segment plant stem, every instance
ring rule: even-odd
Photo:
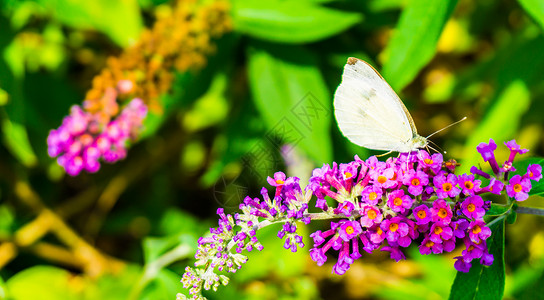
[[[521,207],[521,206],[517,208],[516,212],[522,214],[530,214],[544,216],[544,209],[540,208],[526,207]]]

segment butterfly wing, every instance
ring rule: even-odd
[[[413,151],[412,139],[418,135],[413,121],[401,100],[377,71],[364,61],[354,58],[350,58],[345,66],[342,81],[336,91],[334,99],[335,115],[341,132],[353,143],[371,149],[404,152]]]

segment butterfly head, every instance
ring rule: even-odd
[[[428,141],[426,137],[421,136],[417,134],[415,134],[415,136],[409,141],[409,145],[408,146],[412,151],[423,148],[427,147],[428,143]]]

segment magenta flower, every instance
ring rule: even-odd
[[[460,220],[451,223],[451,225],[453,229],[453,236],[457,238],[463,238],[466,236],[466,232],[469,225],[469,222],[465,219],[458,219]]]
[[[432,218],[432,214],[428,207],[424,204],[422,204],[414,209],[413,211],[413,215],[416,221],[416,224],[420,225],[424,225],[429,223],[430,222]]]
[[[481,181],[479,180],[475,180],[473,175],[472,175],[463,174],[458,177],[458,183],[462,190],[462,193],[468,196],[471,196],[475,194],[480,189]]]
[[[504,183],[501,181],[495,178],[491,178],[490,181],[489,185],[481,190],[480,189],[480,193],[483,192],[489,192],[500,196],[504,188]]]
[[[491,236],[491,231],[486,225],[484,221],[480,220],[476,220],[469,223],[468,231],[468,235],[471,241],[475,243],[480,243],[478,242],[484,241],[489,237]]]
[[[364,202],[371,205],[377,205],[380,201],[382,197],[383,193],[382,189],[378,187],[373,185],[368,185],[370,186],[365,187],[362,192],[362,198],[363,202]]]
[[[483,265],[487,266],[491,266],[494,260],[494,256],[491,254],[487,252],[489,251],[484,251],[480,260],[480,263]]]
[[[479,196],[475,195],[477,196],[471,196],[467,198],[463,201],[461,205],[462,211],[464,215],[471,219],[481,219],[485,215],[485,211],[483,208],[484,203],[483,199]]]
[[[57,161],[66,171],[70,176],[75,176],[84,170],[91,173],[98,171],[100,167],[100,160],[110,163],[117,161],[126,157],[127,141],[136,139],[144,118],[147,114],[147,108],[141,99],[135,98],[126,105],[118,116],[113,120],[103,120],[99,114],[93,115],[83,110],[78,106],[72,106],[70,114],[63,121],[61,126],[57,129],[51,130],[47,139],[48,147],[48,152],[51,157],[58,157]]]
[[[350,179],[354,179],[356,177],[358,164],[355,162],[350,162],[352,163],[344,164],[340,164],[339,168],[339,172],[341,176],[342,180],[346,181]]]
[[[481,170],[477,167],[475,166],[471,166],[470,171],[473,174],[481,176],[485,178],[489,179],[492,177],[489,174]]]
[[[431,253],[431,252],[435,254],[439,254],[443,252],[443,248],[442,243],[436,243],[432,241],[429,237],[426,237],[422,242],[419,247],[419,250],[422,255],[427,255]]]
[[[369,240],[373,243],[378,245],[384,241],[386,237],[386,232],[381,229],[381,225],[379,226],[374,227],[376,228],[370,228],[368,232],[369,232]],[[383,224],[383,223],[384,222],[380,223]]]
[[[456,261],[455,260],[454,266],[457,271],[466,273],[470,271],[471,265],[470,261],[466,262],[462,256],[455,257]]]
[[[510,179],[509,183],[506,187],[507,195],[510,197],[514,197],[516,201],[523,201],[527,199],[529,195],[528,194],[531,188],[531,183],[529,178],[524,178],[519,175],[515,175]]]
[[[421,171],[410,170],[403,178],[403,180],[404,184],[408,186],[408,192],[415,196],[422,194],[423,190],[423,187],[427,185],[428,183],[428,175],[425,173]]]
[[[352,212],[355,206],[354,205],[351,201],[346,200],[345,202],[339,204],[337,208],[334,209],[334,213],[337,214],[343,214],[348,217],[351,216],[351,212]]]
[[[457,183],[457,176],[453,174],[449,174],[447,175],[444,174],[433,177],[433,183],[436,188],[436,193],[439,198],[448,198],[446,197],[455,198],[460,193],[460,189],[456,187]]]
[[[519,145],[514,141],[516,140],[512,140],[504,143],[508,148],[510,151],[509,159],[508,159],[507,163],[512,164],[517,154],[524,154],[528,152],[530,150],[526,149],[521,149]]]
[[[411,242],[411,238],[407,235],[410,233],[410,226],[405,222],[404,218],[400,217],[401,216],[397,216],[390,219],[386,219],[381,223],[380,227],[386,234],[387,241],[391,244],[397,243],[403,247],[408,247]]]
[[[352,239],[357,237],[362,231],[362,229],[359,223],[355,221],[343,221],[345,222],[340,222],[341,224],[339,228],[338,227],[338,232],[341,239],[346,242]]]
[[[535,181],[539,181],[542,177],[542,166],[538,164],[532,164],[528,166],[526,175],[523,175],[530,179]]]
[[[443,158],[442,154],[438,153],[431,155],[427,152],[423,151],[418,152],[418,157],[422,167],[424,170],[429,169],[434,173],[437,175],[441,168],[442,168]]]
[[[396,190],[390,193],[389,192],[387,204],[392,210],[396,212],[403,213],[412,206],[413,200],[410,196],[404,194],[404,190],[400,189],[401,190]]]
[[[385,169],[380,173],[376,172],[374,173],[374,177],[372,183],[376,186],[387,189],[388,188],[394,188],[398,186],[399,185],[397,171],[394,167],[390,167]]]
[[[314,248],[310,249],[310,256],[312,260],[316,262],[318,266],[322,266],[327,260],[327,256],[323,253],[323,249],[321,248]]]
[[[430,240],[436,243],[442,243],[443,240],[448,240],[453,237],[453,232],[452,228],[445,224],[441,222],[435,222],[431,227],[429,236]]]
[[[462,255],[464,260],[467,262],[469,262],[475,259],[481,258],[483,254],[487,251],[487,246],[484,240],[478,241],[480,242],[475,242],[469,239],[464,239],[464,244],[465,242],[466,249],[462,251]]]
[[[371,227],[375,224],[379,224],[383,221],[383,216],[379,208],[369,205],[364,205],[363,210],[362,217],[360,218],[360,222],[362,226],[367,228]]]
[[[267,181],[270,185],[276,187],[285,185],[284,184],[286,179],[286,175],[282,172],[277,172],[274,174],[274,178],[268,177],[267,176]]]
[[[435,222],[442,222],[445,224],[449,224],[451,221],[453,214],[450,207],[445,200],[441,199],[438,199],[433,203],[433,207],[431,209],[432,217],[432,221]]]
[[[499,167],[495,157],[494,152],[496,150],[497,146],[493,139],[489,139],[489,144],[484,143],[480,143],[477,147],[477,151],[481,154],[485,162],[489,162],[490,165],[495,175],[499,173]]]
[[[405,255],[404,254],[398,247],[386,246],[384,247],[382,247],[381,251],[385,251],[390,252],[390,258],[398,262],[398,261],[406,259]]]

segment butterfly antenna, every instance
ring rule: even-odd
[[[466,115],[465,117],[462,118],[462,119],[455,122],[431,134],[426,137],[427,139],[432,136],[444,130],[461,122],[467,119]]]
[[[444,152],[442,153],[446,154],[446,151],[445,151],[438,145],[432,141],[430,140],[427,141],[431,143],[439,149],[441,150],[439,151],[438,151],[434,148],[429,146],[431,149],[438,153],[440,152]]]

